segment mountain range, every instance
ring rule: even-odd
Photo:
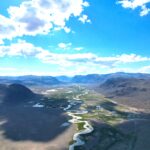
[[[49,86],[57,85],[78,84],[83,84],[87,85],[88,88],[94,87],[94,88],[97,92],[101,93],[107,98],[114,99],[119,102],[123,104],[132,106],[141,108],[148,109],[150,108],[150,103],[149,99],[150,95],[150,74],[133,73],[129,73],[117,72],[119,73],[105,74],[97,74],[81,75],[77,75],[73,77],[63,76],[58,76],[54,77],[50,76],[32,76],[4,77],[0,77],[0,99],[4,99],[6,103],[10,100],[15,102],[21,99],[23,101],[34,96],[33,92],[32,92],[24,86],[38,86],[41,88],[46,85]]]
[[[14,76],[16,77],[8,76],[1,76],[0,79],[0,83],[6,84],[15,83],[26,85],[30,85],[28,86],[35,85],[56,85],[63,84],[74,83],[91,84],[101,84],[105,82],[107,80],[111,78],[120,78],[118,77],[127,78],[145,79],[150,79],[150,74],[135,73],[131,73],[117,72],[119,73],[103,74],[96,74],[80,75],[76,75],[72,77],[66,76],[36,76],[32,75],[22,76]]]
[[[0,83],[6,84],[15,83],[26,85],[30,86],[35,85],[50,85],[61,84],[62,82],[58,80],[57,79],[57,78],[50,76],[38,76],[28,75],[26,76],[1,76],[0,79]]]

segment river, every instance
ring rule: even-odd
[[[64,107],[64,111],[67,111],[68,115],[73,118],[69,120],[69,122],[74,124],[79,123],[84,123],[83,129],[84,127],[84,129],[74,134],[73,139],[74,143],[73,141],[73,144],[69,145],[69,150],[75,150],[73,149],[77,146],[81,146],[85,144],[85,142],[84,141],[80,139],[80,135],[83,135],[88,134],[92,132],[93,132],[94,128],[88,123],[89,122],[85,120],[81,120],[84,119],[80,116],[77,115],[80,115],[85,114],[89,112],[85,110],[79,110],[72,112],[68,110],[74,105],[71,105],[71,102],[65,109]],[[74,98],[73,99],[81,100],[79,98],[79,95],[78,95]]]

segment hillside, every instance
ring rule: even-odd
[[[103,83],[109,79],[114,78],[128,78],[143,79],[150,79],[150,74],[135,73],[131,73],[117,72],[118,73],[102,74],[95,74],[81,75],[77,75],[72,78],[71,82],[76,83],[92,84]]]
[[[31,90],[24,86],[20,84],[3,85],[1,83],[0,88],[0,97],[1,103],[17,104],[19,103],[31,101],[29,100],[35,97],[35,95]]]
[[[110,79],[109,79],[105,82],[99,86],[98,91],[104,94],[106,97],[114,99],[121,103],[125,104],[139,108],[143,108],[148,109],[150,108],[150,80],[146,79],[130,78],[112,78]]]

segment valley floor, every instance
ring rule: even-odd
[[[84,143],[83,145],[75,147],[74,150],[150,150],[150,114],[142,110],[117,103],[116,101],[106,98],[103,95],[92,90],[88,90],[86,87],[77,85],[69,85],[71,86],[62,87],[48,88],[43,90],[39,90],[40,94],[44,94],[44,97],[39,101],[37,106],[44,106],[42,107],[33,107],[33,103],[28,105],[8,106],[0,105],[0,150],[24,150],[28,149],[33,150],[68,150],[70,145],[71,145],[77,141],[72,140],[75,133],[83,131],[85,127],[84,121],[86,121],[95,129],[91,133],[83,135],[79,137]],[[70,113],[83,112],[87,110],[87,113],[79,113],[75,115],[80,118],[81,122],[73,123],[72,124],[68,121],[72,118],[66,114]]]

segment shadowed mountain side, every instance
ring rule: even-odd
[[[7,86],[3,84],[0,84],[0,104],[4,98],[7,88]]]
[[[132,137],[133,139],[130,147],[134,150],[140,150],[144,149],[145,150],[149,150],[150,148],[150,127],[149,129],[150,125],[150,120],[135,119],[135,120],[128,121],[118,125],[115,127],[118,128],[123,134],[128,135],[126,136],[130,138]],[[110,150],[121,150],[118,148],[122,145],[118,143],[119,144],[114,145]]]
[[[6,93],[4,100],[5,103],[10,103],[12,104],[24,102],[28,102],[30,98],[31,99],[34,98],[36,96],[31,90],[24,86],[19,84],[12,84],[10,85],[9,85],[7,90]]]
[[[100,120],[95,120],[94,118],[91,122],[95,130],[94,132],[88,135],[84,136],[81,136],[86,140],[86,144],[80,147],[79,149],[82,150],[127,150],[140,150],[144,149],[145,150],[149,150],[150,146],[150,140],[149,138],[150,134],[150,130],[149,125],[150,127],[150,122],[147,118],[147,120],[142,119],[132,120],[120,123],[115,126],[111,126],[107,124],[106,124]]]
[[[19,106],[21,105],[12,107],[8,106],[0,106],[0,122],[2,122],[0,125],[0,133],[5,139],[9,139],[13,141],[28,141],[47,142],[52,140],[63,133],[68,128],[64,127],[66,128],[61,127],[62,124],[67,121],[67,118],[60,109],[54,109],[38,108]]]
[[[31,99],[39,97],[31,91],[31,90],[24,86],[20,84],[12,84],[10,85],[0,85],[0,102],[4,104],[8,104],[15,105],[17,104],[31,101]]]

